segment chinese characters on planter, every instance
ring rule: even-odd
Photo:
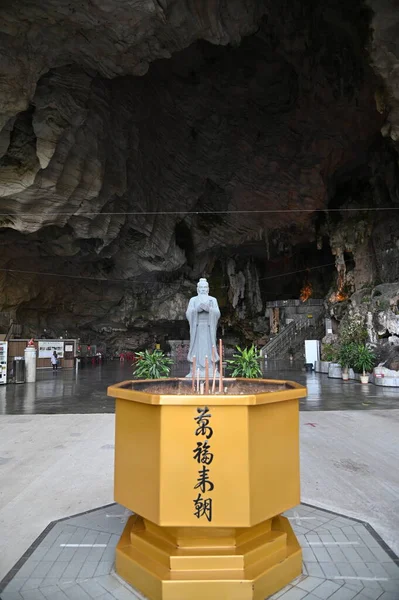
[[[209,522],[212,521],[212,497],[208,497],[214,488],[214,484],[211,479],[210,469],[214,456],[211,450],[211,445],[207,442],[213,437],[213,428],[210,426],[211,416],[208,406],[203,408],[197,408],[198,415],[194,418],[196,425],[195,436],[200,438],[193,452],[193,459],[197,462],[199,467],[197,481],[194,490],[198,490],[197,498],[193,501],[195,509],[194,514],[198,519],[205,517]]]

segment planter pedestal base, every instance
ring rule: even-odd
[[[302,573],[302,551],[287,518],[278,516],[249,528],[219,528],[161,527],[134,514],[128,521],[116,549],[116,570],[119,575],[151,600],[220,600],[225,597],[231,600],[261,600],[279,590]]]

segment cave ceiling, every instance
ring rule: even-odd
[[[259,278],[317,263],[350,243],[331,234],[322,209],[353,202],[394,203],[397,196],[397,165],[396,142],[399,135],[398,21],[393,2],[377,0],[346,2],[342,0],[273,2],[269,0],[50,0],[40,5],[33,0],[3,0],[0,12],[0,269],[0,311],[14,315],[34,335],[45,325],[58,334],[66,328],[76,335],[84,330],[142,341],[148,323],[183,320],[186,301],[198,276],[208,275],[231,313],[232,291],[240,271],[247,283],[247,315],[264,313],[265,286],[259,291]],[[277,296],[283,289],[281,282],[274,284]]]

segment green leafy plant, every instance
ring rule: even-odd
[[[364,322],[364,318],[359,315],[350,316],[348,315],[342,320],[339,333],[340,340],[341,344],[347,344],[352,343],[359,344],[363,344],[367,341],[368,337],[368,333]]]
[[[338,350],[336,346],[332,344],[324,344],[322,347],[322,353],[321,351],[323,361],[331,362],[335,362],[337,360]]]
[[[260,365],[261,355],[253,344],[251,347],[242,349],[238,346],[236,348],[237,353],[233,355],[233,360],[228,360],[227,363],[229,370],[232,371],[231,376],[233,377],[254,378],[261,377],[262,373]]]
[[[356,349],[357,345],[353,342],[345,342],[340,345],[338,352],[338,361],[343,369],[354,368],[354,360],[356,353]]]
[[[375,356],[372,350],[366,346],[360,344],[356,346],[354,353],[353,360],[354,367],[357,372],[362,372],[363,376],[367,373],[371,372],[375,364]]]
[[[170,367],[173,363],[173,360],[169,358],[160,350],[157,349],[152,352],[146,350],[141,352],[137,352],[136,355],[138,360],[134,367],[134,376],[139,379],[158,379],[169,376],[170,371]]]

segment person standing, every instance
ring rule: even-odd
[[[53,371],[58,369],[58,360],[57,353],[54,349],[54,351],[51,357],[51,362],[53,370]]]

